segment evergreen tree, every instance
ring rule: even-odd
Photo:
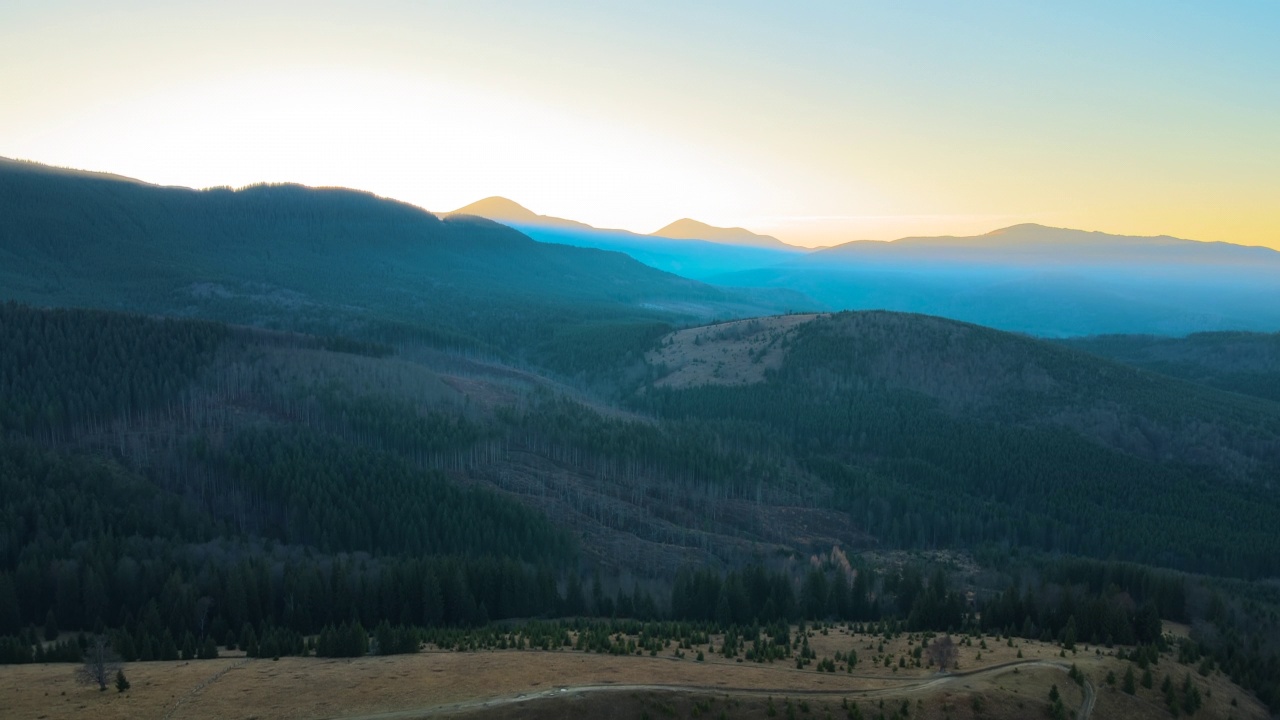
[[[46,613],[43,631],[43,636],[46,641],[51,641],[56,640],[59,634],[59,629],[53,608],[50,608]]]

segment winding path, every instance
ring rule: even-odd
[[[814,690],[779,688],[734,687],[695,685],[631,684],[585,685],[557,687],[536,692],[486,698],[382,713],[342,716],[332,720],[407,720],[436,714],[498,708],[503,706],[572,695],[617,692],[651,692],[710,693],[714,694],[759,697],[854,697],[871,698],[918,693],[963,680],[998,675],[1013,668],[1034,667],[1047,667],[1066,673],[1070,672],[1070,665],[1046,660],[1018,660],[969,671],[941,674],[930,678],[882,688],[862,690]],[[1076,720],[1089,720],[1096,703],[1096,689],[1086,677],[1083,687],[1084,699],[1076,714]]]
[[[174,704],[165,714],[162,720],[170,720],[181,707],[192,698],[208,686],[218,680],[232,670],[245,666],[251,662],[252,658],[246,657],[221,669],[193,688],[177,700]]]

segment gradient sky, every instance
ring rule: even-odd
[[[529,1],[211,2],[0,0],[0,156],[117,173],[159,183],[202,187],[280,181],[357,187],[443,212],[489,195],[507,196],[541,213],[647,232],[685,215],[718,225],[739,225],[808,245],[919,234],[972,234],[1021,222],[1280,246],[1280,2],[853,2]]]

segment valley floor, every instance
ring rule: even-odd
[[[278,660],[229,657],[209,661],[130,663],[126,670],[133,687],[123,694],[76,684],[73,664],[53,664],[0,667],[0,705],[6,718],[37,720],[139,718],[174,720],[185,718],[401,720],[440,715],[473,718],[656,717],[856,717],[850,707],[855,704],[864,718],[893,717],[905,706],[909,718],[1000,718],[1049,717],[1050,687],[1057,686],[1069,718],[1170,718],[1159,685],[1166,674],[1178,685],[1189,674],[1205,699],[1198,718],[1267,718],[1258,702],[1215,671],[1208,678],[1166,656],[1153,669],[1154,687],[1128,696],[1119,687],[1128,662],[1115,659],[1112,651],[1081,647],[1062,656],[1056,644],[1015,641],[1016,648],[992,637],[960,648],[959,669],[943,675],[930,668],[898,667],[912,653],[906,635],[883,643],[880,637],[850,634],[844,628],[812,633],[808,641],[819,659],[855,650],[861,660],[850,673],[843,666],[835,673],[796,669],[794,660],[760,664],[707,654],[698,662],[696,647],[674,657],[673,649],[657,656],[591,654],[569,650],[429,651],[414,655],[338,659],[286,657]],[[1073,663],[1082,672],[1084,684],[1076,684],[1066,673]]]

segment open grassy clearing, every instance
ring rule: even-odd
[[[756,318],[685,329],[670,334],[661,339],[660,347],[646,354],[646,361],[653,366],[666,368],[666,374],[654,384],[659,387],[692,387],[702,385],[745,385],[764,381],[766,370],[779,368],[786,356],[786,343],[796,328],[819,317],[816,313]]]
[[[1195,718],[1266,718],[1266,710],[1217,671],[1205,678],[1167,655],[1152,667],[1153,688],[1138,687],[1132,697],[1119,689],[1128,662],[1115,659],[1113,650],[1079,647],[1074,654],[1049,643],[974,638],[960,645],[959,670],[942,677],[932,668],[913,666],[919,638],[904,634],[890,639],[832,626],[799,635],[792,629],[792,640],[807,640],[817,659],[801,670],[791,657],[761,664],[708,651],[723,646],[724,636],[711,635],[710,644],[681,649],[676,642],[656,655],[607,655],[569,650],[483,650],[460,652],[431,649],[421,654],[351,659],[283,658],[277,661],[227,657],[210,661],[129,664],[126,670],[134,687],[123,694],[75,684],[72,664],[55,664],[0,667],[0,704],[4,717],[55,720],[62,718],[233,718],[247,720],[319,718],[409,718],[443,714],[482,717],[720,717],[847,717],[846,700],[857,704],[865,717],[892,716],[907,702],[908,717],[998,718],[1047,717],[1050,688],[1056,685],[1071,717],[1085,700],[1085,688],[1069,678],[1063,667],[1074,663],[1096,695],[1093,718],[1170,718],[1159,684],[1167,673],[1177,687],[1188,674],[1205,700]],[[851,673],[842,662],[834,673],[814,670],[819,662],[853,650],[859,658]],[[770,697],[776,714],[769,716]]]

